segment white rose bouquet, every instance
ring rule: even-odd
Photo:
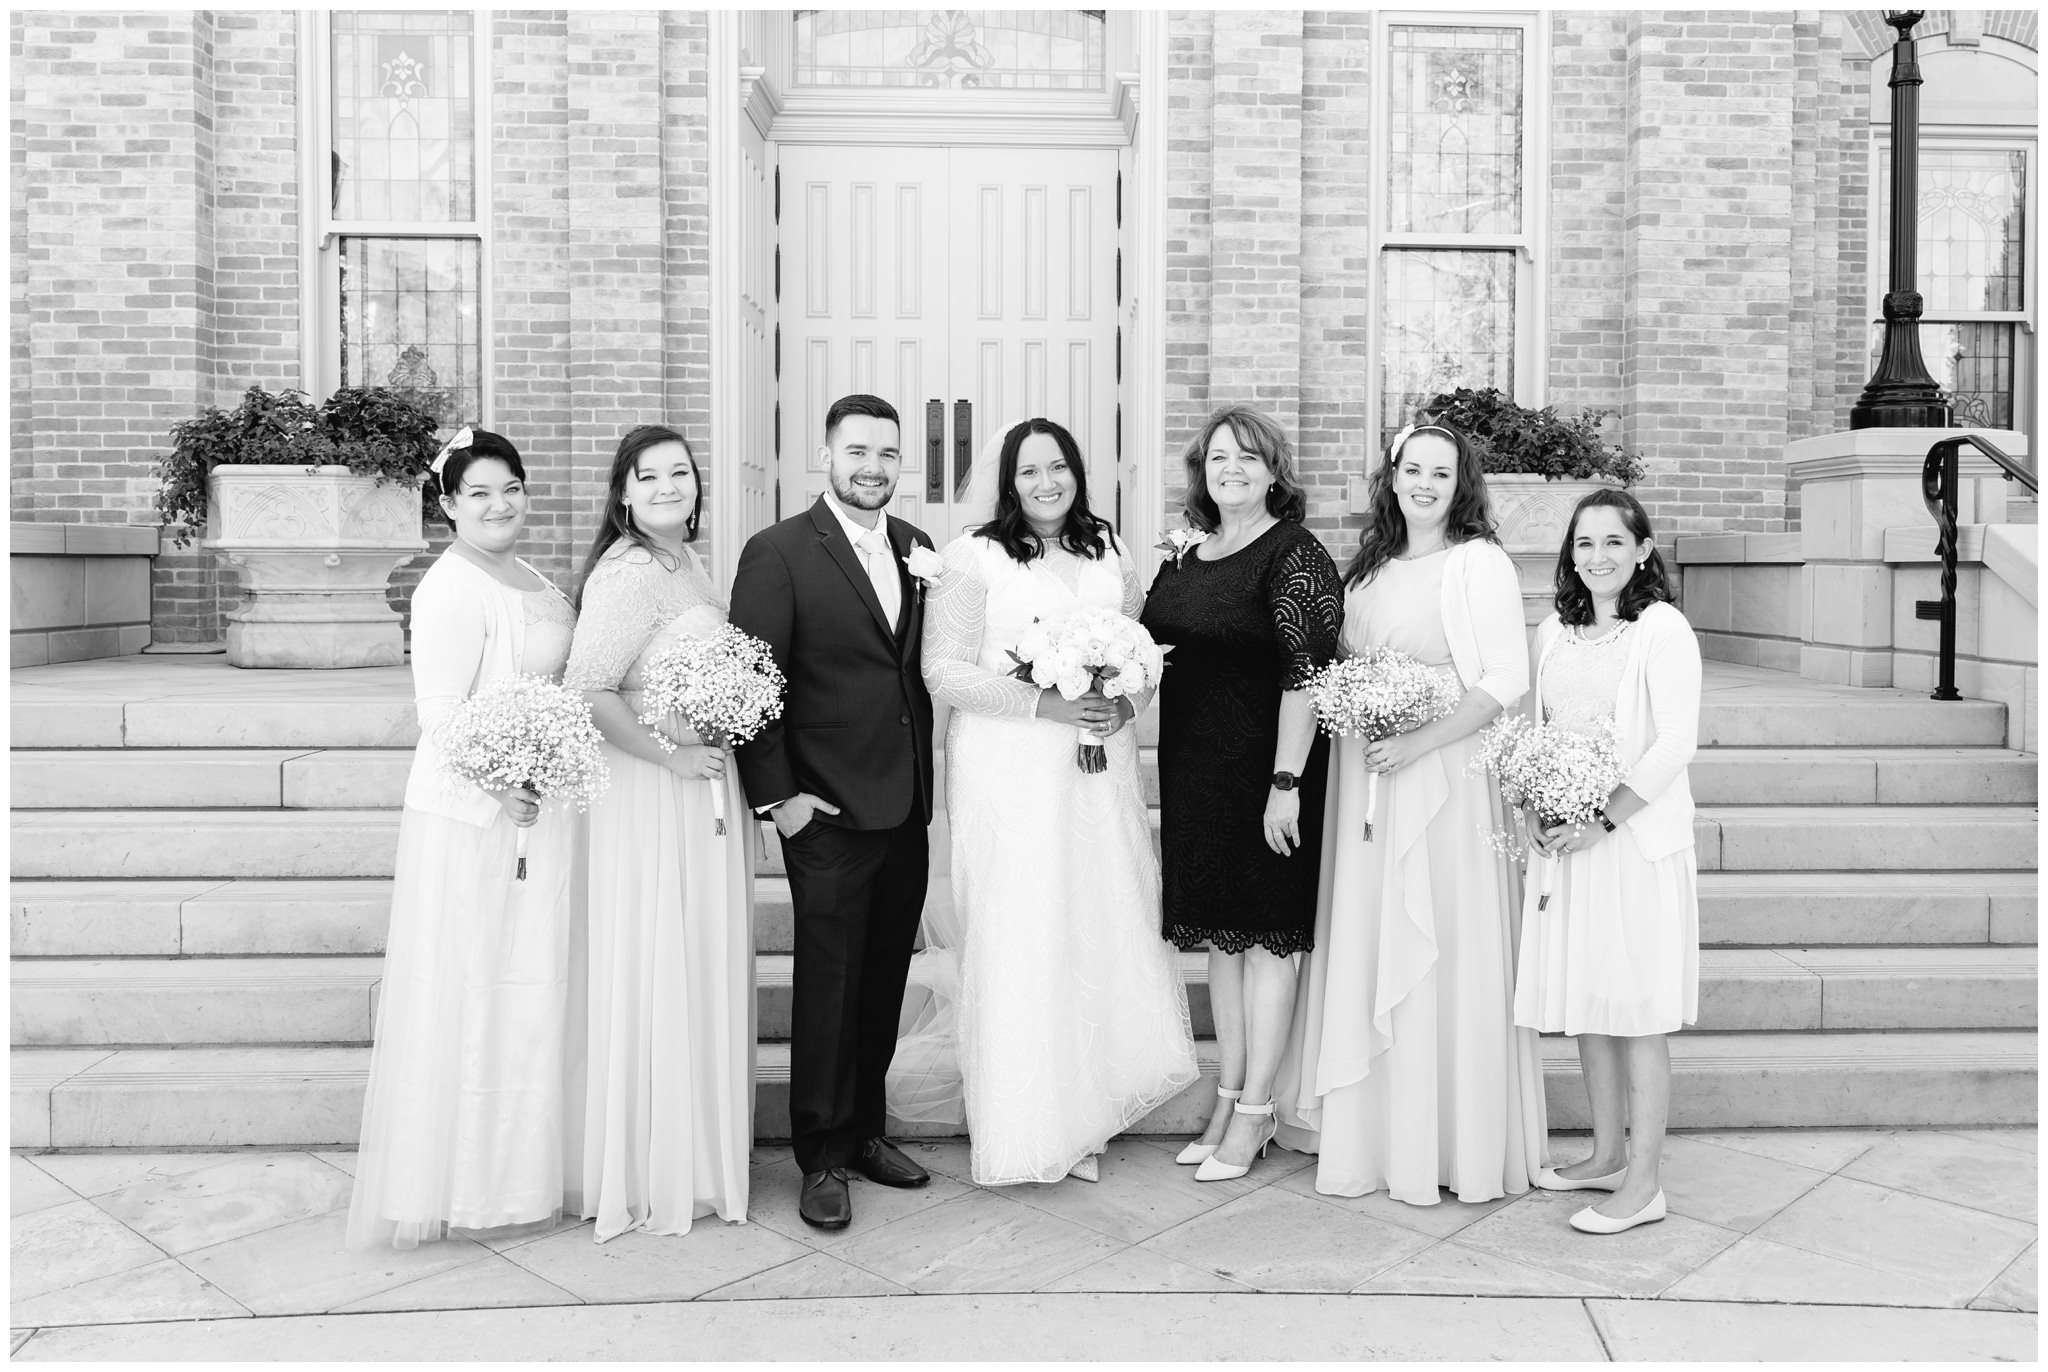
[[[1009,654],[1015,665],[1009,674],[1039,687],[1057,689],[1069,702],[1096,690],[1109,699],[1139,696],[1159,683],[1165,663],[1165,652],[1137,622],[1112,609],[1093,605],[1081,607],[1050,623],[1036,619]],[[1078,730],[1077,764],[1083,773],[1101,773],[1107,769],[1106,751],[1086,730]]]
[[[659,727],[671,715],[679,717],[702,739],[723,748],[750,741],[769,722],[780,717],[786,683],[766,643],[726,623],[714,633],[705,637],[683,637],[650,657],[643,670],[644,690],[639,722]],[[726,833],[723,788],[714,784],[711,793],[716,833]],[[657,727],[655,736],[665,751],[673,751],[677,743]]]
[[[1367,744],[1402,733],[1451,713],[1463,694],[1447,674],[1426,665],[1408,654],[1378,645],[1358,655],[1333,661],[1312,679],[1308,687],[1322,727],[1335,738],[1360,738]],[[1378,772],[1369,773],[1364,839],[1372,842]]]
[[[456,706],[438,730],[447,773],[489,791],[520,787],[582,811],[607,788],[610,774],[601,752],[601,738],[582,693],[540,676],[520,675],[489,682]],[[525,880],[528,829],[518,828],[516,879]]]
[[[1522,714],[1506,715],[1478,736],[1478,749],[1467,771],[1492,773],[1505,799],[1543,827],[1591,821],[1626,777],[1617,734],[1611,722],[1596,734],[1533,721]],[[1512,834],[1496,833],[1491,838],[1497,850],[1509,856],[1520,856],[1521,846]],[[1557,860],[1546,861],[1539,909],[1546,908],[1553,886]]]

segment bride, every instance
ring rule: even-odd
[[[927,921],[926,981],[940,1012],[900,1042],[891,1077],[891,1110],[900,1118],[943,1119],[914,1099],[946,1077],[948,964],[957,952],[958,1057],[974,1183],[988,1185],[1096,1178],[1096,1158],[1110,1139],[1198,1078],[1188,1010],[1174,951],[1158,934],[1159,874],[1140,786],[1133,719],[1147,701],[1108,700],[1094,693],[1075,701],[1008,675],[1011,649],[1029,625],[1087,604],[1114,607],[1134,620],[1143,601],[1137,567],[1105,522],[1088,510],[1085,469],[1072,435],[1040,417],[1014,426],[978,463],[969,492],[993,504],[991,521],[949,543],[929,592],[922,648],[923,675],[934,697],[953,708],[945,749],[952,884],[961,927],[956,938]],[[1106,749],[1107,771],[1085,775],[1076,764],[1077,729],[1091,731]]]

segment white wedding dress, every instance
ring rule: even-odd
[[[946,802],[951,831],[951,875],[960,928],[951,938],[927,925],[927,943],[957,941],[957,1050],[975,1183],[1055,1182],[1117,1134],[1193,1083],[1198,1074],[1186,999],[1173,947],[1161,938],[1159,872],[1141,789],[1135,726],[1127,726],[1106,740],[1107,771],[1090,775],[1076,765],[1077,729],[1032,717],[1039,689],[1007,675],[1008,652],[1035,618],[1050,620],[1084,604],[1112,607],[1135,620],[1143,599],[1136,568],[1120,547],[1098,562],[1053,546],[1028,566],[1013,561],[998,543],[969,534],[944,549],[944,571],[927,595],[922,670],[934,697],[954,707],[946,743]],[[947,1047],[941,1034],[901,1043],[891,1077],[891,1113],[909,1119],[908,1097],[948,1075],[929,1050]],[[925,953],[924,983],[946,988],[952,969],[944,946]]]

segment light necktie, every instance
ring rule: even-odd
[[[857,544],[865,570],[875,591],[886,621],[893,632],[901,607],[901,587],[893,565],[890,546],[882,530],[878,527],[863,533]]]

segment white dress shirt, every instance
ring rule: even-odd
[[[857,522],[828,489],[823,495],[827,505],[842,525],[875,591],[886,621],[893,633],[896,627],[902,606],[902,586],[896,569],[894,552],[886,533],[886,510],[876,511],[876,527],[869,529]]]

